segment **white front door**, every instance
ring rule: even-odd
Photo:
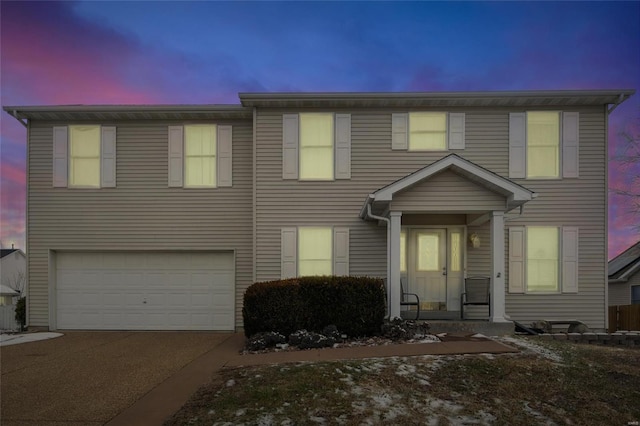
[[[408,234],[407,250],[408,254],[408,269],[409,289],[405,291],[418,294],[420,298],[422,311],[459,311],[460,299],[464,274],[464,228],[430,229],[410,228]]]
[[[447,261],[446,250],[446,229],[412,229],[409,234],[409,259],[410,269],[409,273],[410,291],[420,296],[422,310],[446,310],[447,293],[446,288]]]

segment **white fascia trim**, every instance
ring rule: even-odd
[[[635,264],[621,275],[618,279],[626,281],[631,277],[629,276],[633,275],[636,271],[640,270],[640,259],[638,259]]]

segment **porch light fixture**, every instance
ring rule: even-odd
[[[472,247],[475,248],[479,248],[481,244],[481,241],[479,236],[475,233],[474,233],[469,236],[469,241]]]

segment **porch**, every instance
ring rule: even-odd
[[[491,323],[509,323],[505,313],[505,263],[508,255],[505,251],[505,215],[514,210],[522,214],[523,205],[534,198],[536,194],[517,184],[460,157],[452,154],[370,194],[361,211],[361,219],[376,221],[387,228],[387,304],[390,317],[415,318],[415,306],[402,306],[402,292],[415,293],[420,300],[420,318],[431,320],[452,320],[460,318],[460,300],[464,287],[464,279],[471,276],[487,276],[490,280],[490,310],[485,306],[470,310],[471,318],[483,318]]]

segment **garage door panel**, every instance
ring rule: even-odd
[[[103,253],[58,253],[56,285],[57,305],[57,327],[61,329],[103,329],[160,330],[233,330],[235,298],[233,253],[176,253],[107,252]]]

